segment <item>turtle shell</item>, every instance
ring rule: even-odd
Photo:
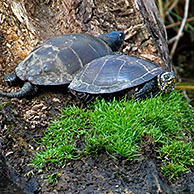
[[[160,67],[155,64],[143,59],[129,56],[125,55],[108,55],[97,59],[93,60],[81,69],[76,75],[70,84],[68,88],[77,92],[81,92],[93,94],[99,94],[112,93],[137,86],[146,82],[152,79],[166,70]]]
[[[95,59],[113,53],[110,47],[103,41],[99,38],[88,34],[69,34],[50,39],[45,42],[32,51],[25,60],[18,65],[15,70],[16,75],[23,81],[28,81],[35,85],[56,85],[69,84],[73,77],[76,72],[86,64]]]

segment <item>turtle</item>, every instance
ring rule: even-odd
[[[92,61],[86,65],[80,70],[78,72],[68,87],[71,93],[75,95],[79,99],[83,102],[88,103],[97,96],[102,95],[100,96],[108,97],[127,96],[128,99],[134,98],[135,101],[139,100],[151,95],[156,95],[160,90],[163,93],[170,92],[174,89],[176,80],[175,73],[171,71],[167,71],[158,65],[154,63],[144,59],[126,55],[122,54],[118,55],[107,55],[103,57],[96,59]]]
[[[63,85],[67,86],[71,81],[78,70],[88,63],[94,59],[107,55],[112,54],[117,51],[120,47],[124,40],[124,31],[113,31],[111,32],[102,34],[98,36],[93,36],[87,33],[67,34],[49,39],[36,48],[17,66],[13,72],[4,76],[4,80],[9,83],[14,83],[19,80],[25,83],[23,85],[20,90],[21,91],[10,93],[0,92],[0,96],[9,97],[11,98],[16,97],[16,98],[29,97],[37,93],[38,89],[42,86],[59,86]]]

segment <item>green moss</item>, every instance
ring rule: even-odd
[[[54,173],[50,175],[47,176],[48,180],[48,184],[53,184],[51,183],[56,182],[57,184],[59,177],[60,179],[61,174],[57,172],[55,173]]]
[[[62,114],[57,120],[52,122],[45,135],[41,140],[41,151],[36,154],[32,164],[38,168],[53,163],[57,165],[63,165],[67,159],[79,159],[82,154],[91,154],[98,155],[101,153],[107,152],[110,154],[117,153],[124,157],[131,159],[138,158],[141,152],[139,145],[145,135],[150,136],[157,145],[157,150],[159,157],[163,163],[162,172],[171,178],[177,177],[180,173],[188,171],[190,165],[193,165],[194,148],[192,142],[192,138],[194,122],[194,109],[184,100],[182,95],[176,91],[174,91],[169,95],[152,98],[136,102],[124,100],[108,102],[104,100],[97,100],[87,109],[82,109],[74,106],[65,108],[62,112]]]

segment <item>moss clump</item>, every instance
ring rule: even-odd
[[[130,159],[138,158],[141,152],[139,145],[145,135],[150,136],[154,143],[157,143],[157,152],[163,164],[162,171],[171,178],[178,176],[181,173],[189,170],[189,165],[193,165],[194,146],[191,139],[193,131],[194,119],[193,115],[194,109],[184,100],[182,95],[176,91],[174,91],[169,95],[163,96],[159,96],[136,102],[124,100],[108,102],[104,100],[97,100],[87,109],[82,109],[74,106],[65,108],[62,112],[61,116],[55,121],[53,121],[41,141],[41,151],[36,154],[32,163],[35,167],[39,168],[47,164],[53,163],[63,165],[64,161],[68,159],[78,159],[83,154],[92,154],[97,155],[102,152],[115,153],[119,154]]]

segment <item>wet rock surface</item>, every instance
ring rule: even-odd
[[[9,193],[9,194],[14,193],[24,193],[16,184],[12,182],[8,176],[8,170],[6,164],[5,159],[2,155],[1,153],[0,156],[0,193],[4,194]]]
[[[28,181],[26,180],[18,174],[17,173],[13,168],[6,163],[6,161],[5,157],[1,154],[0,155],[0,193],[3,194],[9,194],[16,193],[20,194],[29,193],[34,193],[37,189],[38,184],[35,178],[33,178]]]

